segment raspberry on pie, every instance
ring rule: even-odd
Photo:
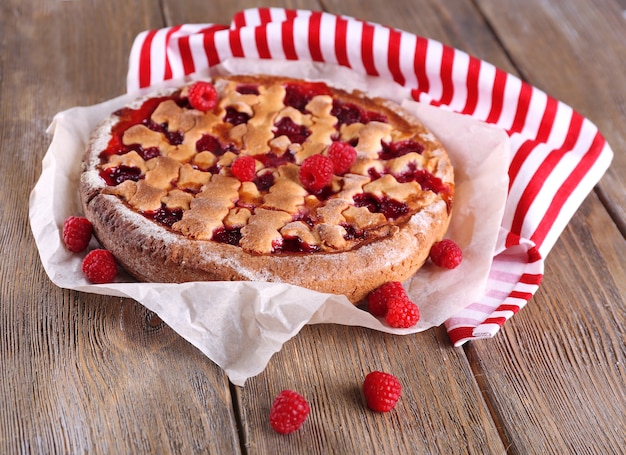
[[[443,145],[416,118],[391,101],[369,98],[363,93],[342,91],[324,82],[258,75],[254,76],[226,76],[148,95],[113,113],[94,131],[83,164],[80,193],[85,215],[92,223],[96,237],[134,277],[142,281],[169,282],[220,280],[246,280],[284,282],[328,293],[343,294],[356,303],[387,281],[404,281],[423,265],[433,244],[443,238],[450,219],[454,193],[453,169]]]

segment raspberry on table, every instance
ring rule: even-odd
[[[117,274],[117,264],[112,253],[104,249],[95,249],[88,253],[83,260],[82,265],[82,271],[89,281],[95,284],[101,284],[113,282]]]
[[[281,434],[288,434],[299,429],[305,421],[310,412],[310,407],[307,401],[303,396],[292,390],[282,390],[274,400],[270,410],[269,420],[271,425],[274,430]]]
[[[197,81],[189,87],[188,94],[188,98],[189,102],[193,108],[205,112],[209,111],[216,107],[218,99],[217,91],[213,84],[203,81]]]
[[[64,243],[69,251],[77,253],[85,250],[88,246],[92,236],[93,228],[91,223],[87,218],[75,216],[70,216],[64,222],[62,235]]]
[[[342,175],[349,171],[357,156],[357,151],[353,146],[345,142],[334,142],[329,146],[327,154],[333,163],[334,174]]]
[[[455,269],[462,261],[462,250],[453,240],[447,239],[442,240],[442,241],[435,243],[432,247],[429,255],[432,262],[437,266],[449,269]]]
[[[317,193],[324,189],[331,182],[334,172],[333,163],[329,157],[322,155],[311,155],[302,162],[299,172],[299,178],[304,188],[313,193]]]
[[[406,292],[401,283],[396,281],[391,281],[384,284],[370,293],[367,298],[368,311],[373,315],[377,317],[383,317],[386,315],[388,308],[388,301],[393,298],[399,298],[408,299]]]
[[[235,177],[239,179],[242,182],[248,182],[253,180],[256,174],[256,161],[253,157],[249,156],[240,156],[235,159],[231,166],[231,171]]]
[[[419,308],[416,304],[407,299],[403,299],[398,297],[392,297],[387,303],[388,308],[385,317],[385,321],[390,327],[397,328],[409,328],[416,325],[420,318]]]
[[[363,391],[367,405],[371,410],[379,412],[389,412],[394,408],[401,395],[402,387],[398,379],[391,374],[380,371],[373,371],[366,375],[363,385]]]

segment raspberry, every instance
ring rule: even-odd
[[[91,282],[97,284],[110,283],[115,279],[117,272],[117,265],[114,257],[112,253],[103,249],[96,249],[89,252],[85,257],[82,263],[82,270],[87,279]]]
[[[256,160],[250,156],[239,156],[233,163],[231,167],[231,171],[235,177],[236,177],[242,182],[248,182],[253,180],[256,174]]]
[[[305,421],[310,411],[310,407],[307,401],[303,396],[292,390],[283,390],[275,399],[271,408],[269,417],[272,428],[279,433],[284,434],[290,433],[299,429]]]
[[[329,157],[321,155],[312,155],[303,161],[299,171],[299,177],[302,184],[306,189],[313,193],[321,192],[331,181],[333,176],[333,163]]]
[[[368,310],[371,314],[377,317],[383,317],[386,315],[388,307],[388,300],[395,298],[399,298],[408,299],[405,290],[400,282],[395,281],[385,283],[370,293],[367,298]]]
[[[192,107],[198,110],[205,112],[212,110],[217,104],[218,95],[216,89],[210,82],[198,81],[189,87],[188,94],[188,100]]]
[[[388,309],[385,318],[386,323],[391,327],[396,328],[406,328],[413,327],[419,321],[420,315],[418,306],[409,300],[398,297],[393,297],[387,301],[387,307]]]
[[[75,253],[83,251],[87,248],[92,236],[93,227],[90,221],[83,217],[70,216],[65,221],[63,227],[63,240],[68,250]]]
[[[379,412],[388,412],[394,408],[401,394],[402,387],[398,379],[391,374],[380,371],[373,371],[366,376],[363,385],[363,390],[367,405],[371,410]]]
[[[350,144],[343,142],[333,142],[328,149],[328,157],[332,160],[333,164],[334,174],[341,175],[349,171],[349,170],[356,159],[357,155],[356,149]]]
[[[462,262],[462,251],[456,243],[449,239],[445,239],[434,244],[431,249],[430,256],[431,261],[437,266],[449,269],[454,269]]]

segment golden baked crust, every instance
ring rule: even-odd
[[[188,99],[189,86],[148,96],[113,114],[95,130],[84,160],[80,188],[83,209],[102,245],[113,253],[124,268],[139,280],[157,282],[240,280],[285,282],[329,293],[345,295],[355,303],[386,281],[405,281],[424,263],[433,243],[441,239],[448,228],[454,191],[453,170],[446,152],[437,139],[412,116],[389,101],[368,98],[362,93],[347,93],[324,84],[267,76],[230,76],[211,80],[219,96],[217,105],[206,112],[193,108]],[[304,184],[300,174],[304,162],[313,155],[328,156],[329,146],[338,142],[352,145],[357,155],[348,170],[335,172],[322,189]],[[254,157],[255,168],[253,179],[242,179],[230,166],[240,156]]]

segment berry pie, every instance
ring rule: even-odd
[[[246,280],[290,283],[326,293],[343,294],[356,303],[385,282],[406,280],[426,261],[432,245],[443,238],[450,220],[454,191],[453,169],[443,145],[415,118],[393,102],[367,97],[365,93],[344,91],[322,82],[259,75],[255,76],[223,76],[148,95],[113,113],[93,133],[83,163],[80,194],[85,216],[92,222],[95,235],[129,273],[141,281],[166,282]]]

